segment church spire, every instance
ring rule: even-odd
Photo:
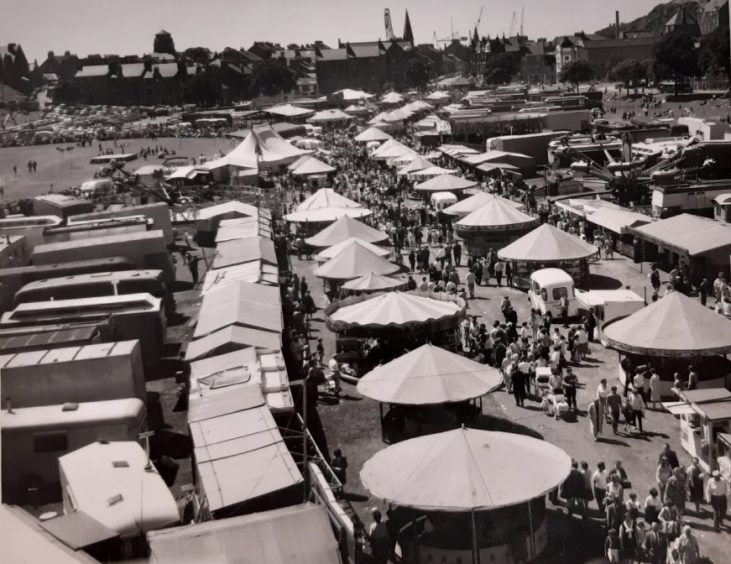
[[[405,13],[404,30],[402,40],[407,41],[413,45],[414,41],[414,38],[410,20],[408,11],[407,9]]]

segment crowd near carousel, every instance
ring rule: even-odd
[[[237,189],[252,183],[253,203],[219,196],[198,209],[185,234],[137,263],[175,269],[167,251],[179,253],[193,282],[185,302],[196,309],[180,329],[184,343],[175,359],[179,401],[190,435],[192,494],[184,527],[151,533],[152,555],[181,555],[198,535],[224,535],[214,527],[249,517],[247,540],[271,530],[246,514],[254,511],[313,510],[300,497],[328,508],[307,522],[307,531],[333,523],[338,543],[320,562],[486,563],[577,562],[603,554],[611,561],[697,564],[708,543],[729,532],[725,520],[731,468],[731,324],[722,304],[731,300],[725,275],[695,290],[683,260],[663,283],[660,271],[613,255],[621,241],[556,204],[535,172],[534,156],[443,142],[436,108],[450,101],[440,90],[422,98],[391,92],[380,97],[345,89],[331,97],[332,107],[315,110],[288,103],[267,109],[268,116],[307,121],[309,134],[288,141],[269,124],[255,125],[232,150],[200,165],[208,180]],[[33,319],[53,332],[71,329],[48,312],[66,307],[79,317],[99,304],[25,303],[16,295],[0,322],[1,350],[12,349]],[[33,268],[55,264],[65,248],[82,244],[70,237],[35,246]],[[22,424],[21,418],[9,400],[2,427]],[[0,354],[4,386],[18,360]],[[303,536],[282,512],[282,535]],[[114,234],[151,249],[131,230]],[[145,457],[161,459],[159,439]],[[134,303],[150,303],[165,298],[145,294]],[[102,310],[119,318],[125,304]],[[123,322],[98,334],[127,330]],[[123,501],[110,496],[109,507]]]

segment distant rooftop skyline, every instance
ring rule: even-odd
[[[389,7],[395,33],[402,34],[405,12],[408,8],[416,43],[432,43],[434,31],[440,39],[449,37],[452,30],[459,35],[472,34],[481,6],[485,6],[478,31],[482,35],[510,35],[514,12],[513,35],[520,31],[521,11],[524,7],[524,31],[530,38],[553,37],[582,30],[589,33],[613,23],[615,10],[620,10],[621,20],[626,22],[646,14],[659,0],[527,0],[511,2],[499,2],[487,0],[459,0],[451,3],[440,0],[387,0],[379,4],[368,0],[210,0],[205,3],[189,0],[127,0],[120,2],[89,0],[68,0],[62,3],[45,0],[4,0],[4,14],[0,21],[0,45],[12,42],[21,44],[29,60],[44,61],[49,50],[61,55],[66,49],[83,57],[91,53],[127,55],[152,52],[154,34],[163,29],[170,32],[179,51],[196,46],[207,47],[215,51],[228,47],[248,47],[255,41],[269,41],[285,45],[289,43],[309,43],[320,40],[331,46],[337,46],[337,40],[366,41],[385,38],[384,8]]]

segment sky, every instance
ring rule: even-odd
[[[172,34],[177,51],[194,46],[205,46],[215,51],[228,47],[249,47],[256,39],[282,43],[310,43],[318,39],[331,46],[337,46],[337,40],[362,41],[385,39],[384,8],[389,7],[395,33],[399,36],[403,29],[404,11],[408,8],[416,43],[431,43],[435,32],[439,38],[450,38],[452,28],[463,35],[474,28],[480,9],[485,6],[478,30],[481,35],[510,35],[512,14],[516,13],[517,24],[513,32],[519,32],[521,11],[524,7],[524,33],[532,38],[545,37],[549,38],[578,31],[592,32],[614,22],[614,11],[619,9],[622,22],[647,14],[660,0],[516,0],[387,0],[379,3],[368,0],[66,0],[2,0],[4,14],[0,21],[0,43],[20,43],[30,61],[42,62],[50,49],[58,54],[68,50],[82,57],[92,53],[130,55],[151,52],[154,34],[163,28]]]

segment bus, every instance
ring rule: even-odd
[[[582,95],[573,95],[571,96],[549,96],[544,99],[544,104],[547,106],[558,106],[562,109],[583,109],[587,108],[587,97]]]
[[[83,403],[65,403],[56,405],[29,407],[14,407],[8,404],[0,413],[0,430],[2,437],[2,503],[36,505],[61,501],[60,480],[58,458],[68,453],[100,440],[114,441],[125,440],[137,440],[138,435],[147,430],[147,411],[144,403],[138,398],[121,399]]]
[[[174,314],[175,308],[175,301],[165,282],[162,270],[125,270],[95,273],[89,273],[39,280],[28,283],[15,293],[13,305],[16,306],[22,303],[39,302],[54,300],[62,300],[144,293],[148,293],[162,300],[166,315]]]

